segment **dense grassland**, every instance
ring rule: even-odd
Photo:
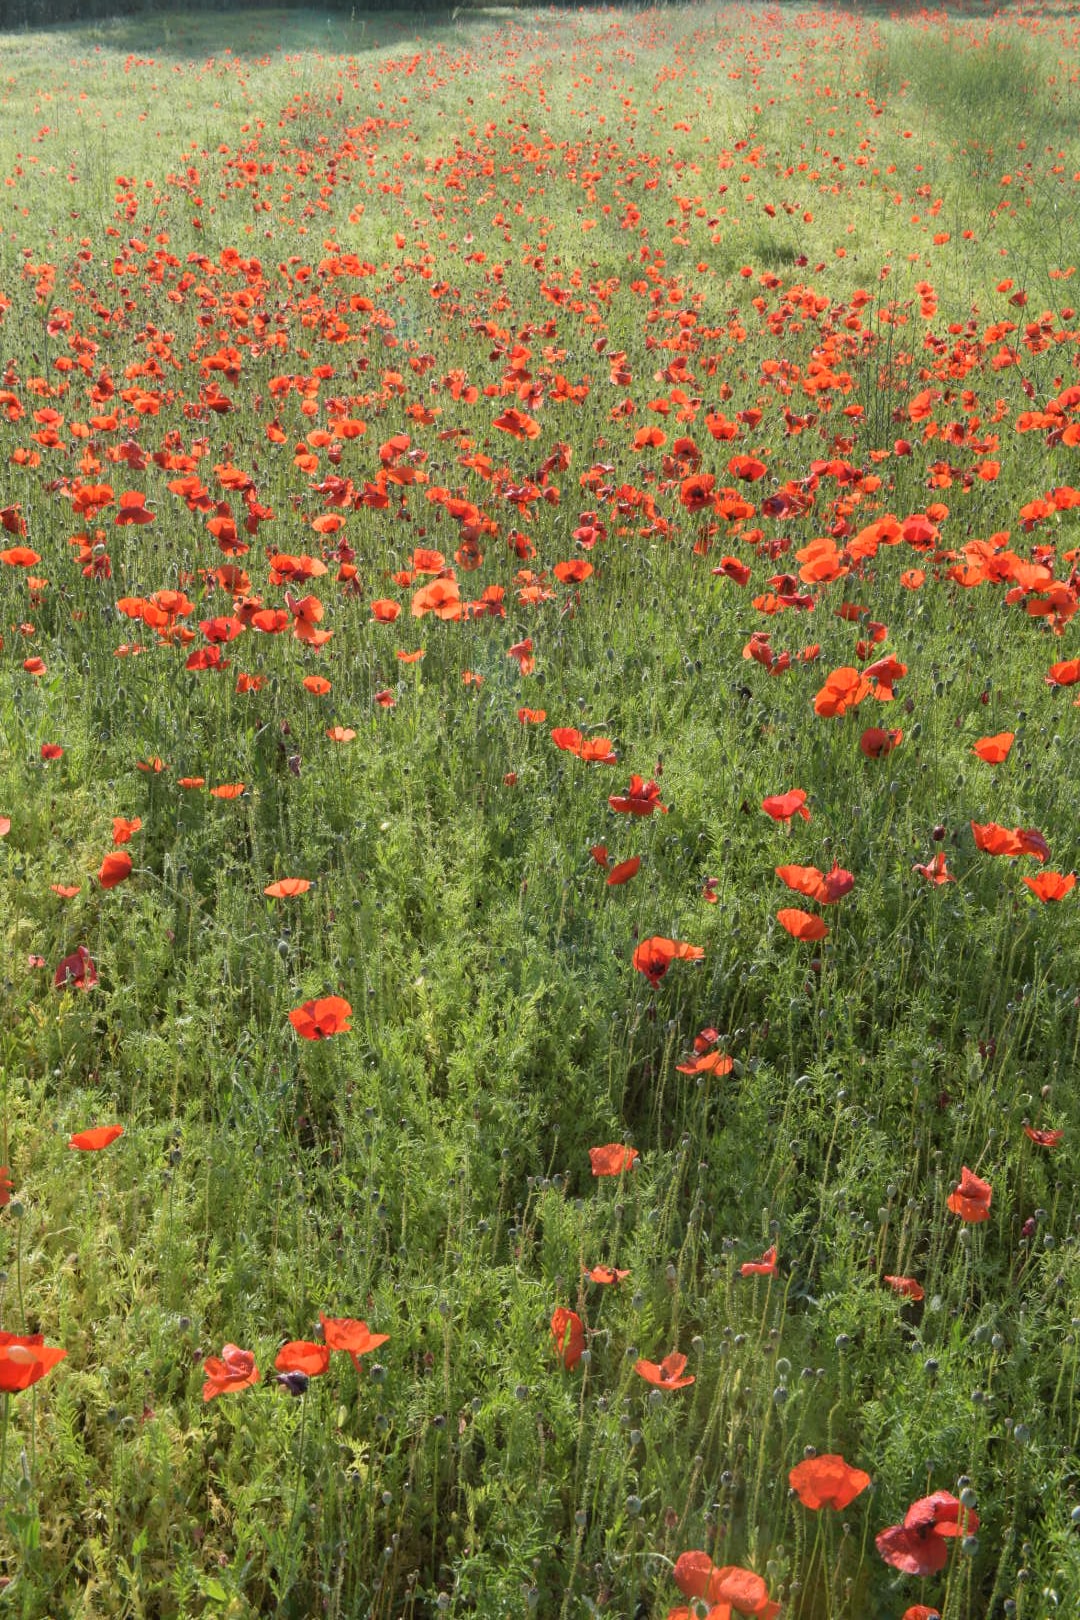
[[[0,1612],[29,1617],[744,1615],[811,1620],[1043,1620],[1080,1613],[1077,788],[1080,548],[1080,35],[1068,9],[874,13],[728,7],[407,18],[243,11],[0,34],[0,1159],[0,1389]],[[814,1498],[795,1465],[838,1453],[868,1477]]]

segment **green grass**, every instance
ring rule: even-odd
[[[1040,865],[979,853],[969,823],[1040,829],[1062,874],[1076,866],[1073,694],[1045,674],[1075,654],[1077,511],[1064,502],[1025,530],[1022,508],[1080,478],[1054,419],[1016,431],[1075,379],[1076,26],[1067,12],[911,14],[683,10],[328,18],[315,12],[191,12],[0,36],[0,506],[38,562],[0,566],[0,949],[0,1149],[15,1188],[0,1216],[0,1325],[67,1350],[46,1381],[9,1399],[0,1469],[0,1611],[26,1617],[666,1615],[682,1601],[672,1569],[689,1548],[762,1575],[787,1620],[897,1620],[920,1601],[950,1620],[1051,1620],[1080,1599],[1077,1367],[1080,940],[1073,896],[1041,905],[1021,882]],[[885,1565],[873,1543],[921,1495],[973,1489],[982,1526],[925,1582]],[[326,646],[250,628],[221,646],[225,672],[185,668],[233,597],[211,574],[232,561],[269,609],[317,595]],[[320,1316],[361,1318],[389,1340],[355,1366],[340,1352],[296,1401],[274,1379],[282,1342],[318,1339]],[[833,581],[798,579],[806,546],[938,503],[936,541],[882,545]],[[467,602],[501,586],[506,617],[414,618],[400,574],[418,546],[442,551]],[[841,1453],[874,1481],[842,1514],[804,1509],[787,1480],[808,1449]],[[829,671],[891,654],[907,666],[893,699],[822,719],[813,702]],[[687,509],[678,438],[757,509],[749,518]],[[248,553],[229,559],[179,493],[170,451],[231,511]],[[203,1363],[229,1343],[254,1351],[261,1382],[203,1403]],[[851,870],[853,891],[824,908],[783,886],[776,866]],[[301,1041],[288,1012],[329,995],[351,1004],[351,1032]],[[1008,530],[1012,576],[964,589],[965,548]],[[630,958],[651,935],[703,946],[652,987]],[[946,1204],[966,1165],[994,1187],[989,1221],[968,1226]],[[192,606],[164,635],[116,603],[182,588]],[[99,886],[115,817],[141,817],[126,883]],[[559,1304],[584,1318],[588,1356],[568,1372],[548,1326]],[[1038,614],[1022,564],[1043,557],[1059,585],[1060,635]],[[589,763],[553,745],[553,726],[611,738],[618,764]],[[437,489],[476,503],[482,564],[471,561]],[[82,944],[100,976],[88,993],[53,988],[55,966]],[[634,1371],[678,1348],[695,1383],[662,1392]],[[632,773],[657,781],[667,814],[616,815]],[[641,1154],[633,1173],[594,1179],[588,1149],[625,1141]],[[705,1028],[734,1062],[727,1076],[679,1071]],[[791,905],[822,913],[829,936],[800,944],[776,920]],[[101,1153],[72,1153],[70,1133],[115,1119],[126,1134]],[[802,786],[811,820],[770,821],[761,800]],[[427,476],[363,501],[405,432],[396,461]],[[310,581],[270,578],[274,552],[326,560]],[[743,650],[762,631],[792,665],[773,676]],[[1016,741],[997,767],[971,753],[976,739],[1008,729]],[[234,466],[273,515],[247,531]],[[884,759],[859,750],[868,725],[905,733]],[[140,491],[155,521],[118,526],[119,496]],[[511,406],[541,428],[521,441],[492,425]],[[912,870],[939,852],[957,881],[935,888]],[[592,848],[640,871],[609,888]],[[883,1277],[916,1276],[926,1299],[904,1302]],[[94,483],[113,490],[93,517],[72,505]],[[294,900],[263,893],[289,875],[314,882]],[[714,571],[729,554],[752,569],[747,588]],[[630,1272],[616,1288],[582,1280],[600,1263]],[[734,453],[765,461],[757,482],[728,471]],[[1023,1124],[1065,1131],[1053,1149],[1028,1140]],[[595,569],[576,585],[553,571],[574,558]],[[775,1244],[775,1276],[740,1274]],[[637,429],[659,425],[665,445],[634,449]],[[534,672],[506,650],[530,637]],[[553,593],[530,601],[526,568]]]

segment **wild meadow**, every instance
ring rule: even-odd
[[[1080,24],[1070,6],[918,10],[723,7],[350,16],[268,10],[148,16],[0,35],[0,1614],[34,1617],[452,1616],[692,1620],[1043,1620],[1080,1614],[1078,706],[1080,689]]]

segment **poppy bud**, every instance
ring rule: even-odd
[[[302,1397],[306,1392],[310,1381],[308,1375],[301,1371],[296,1370],[277,1374],[277,1383],[287,1390],[289,1394],[295,1398]]]

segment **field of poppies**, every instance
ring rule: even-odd
[[[1080,1196],[1077,702],[1080,688],[1080,22],[1065,5],[903,12],[741,7],[329,17],[290,10],[141,17],[0,38],[0,1614],[35,1617],[453,1616],[697,1620],[1043,1620],[1080,1613]]]

